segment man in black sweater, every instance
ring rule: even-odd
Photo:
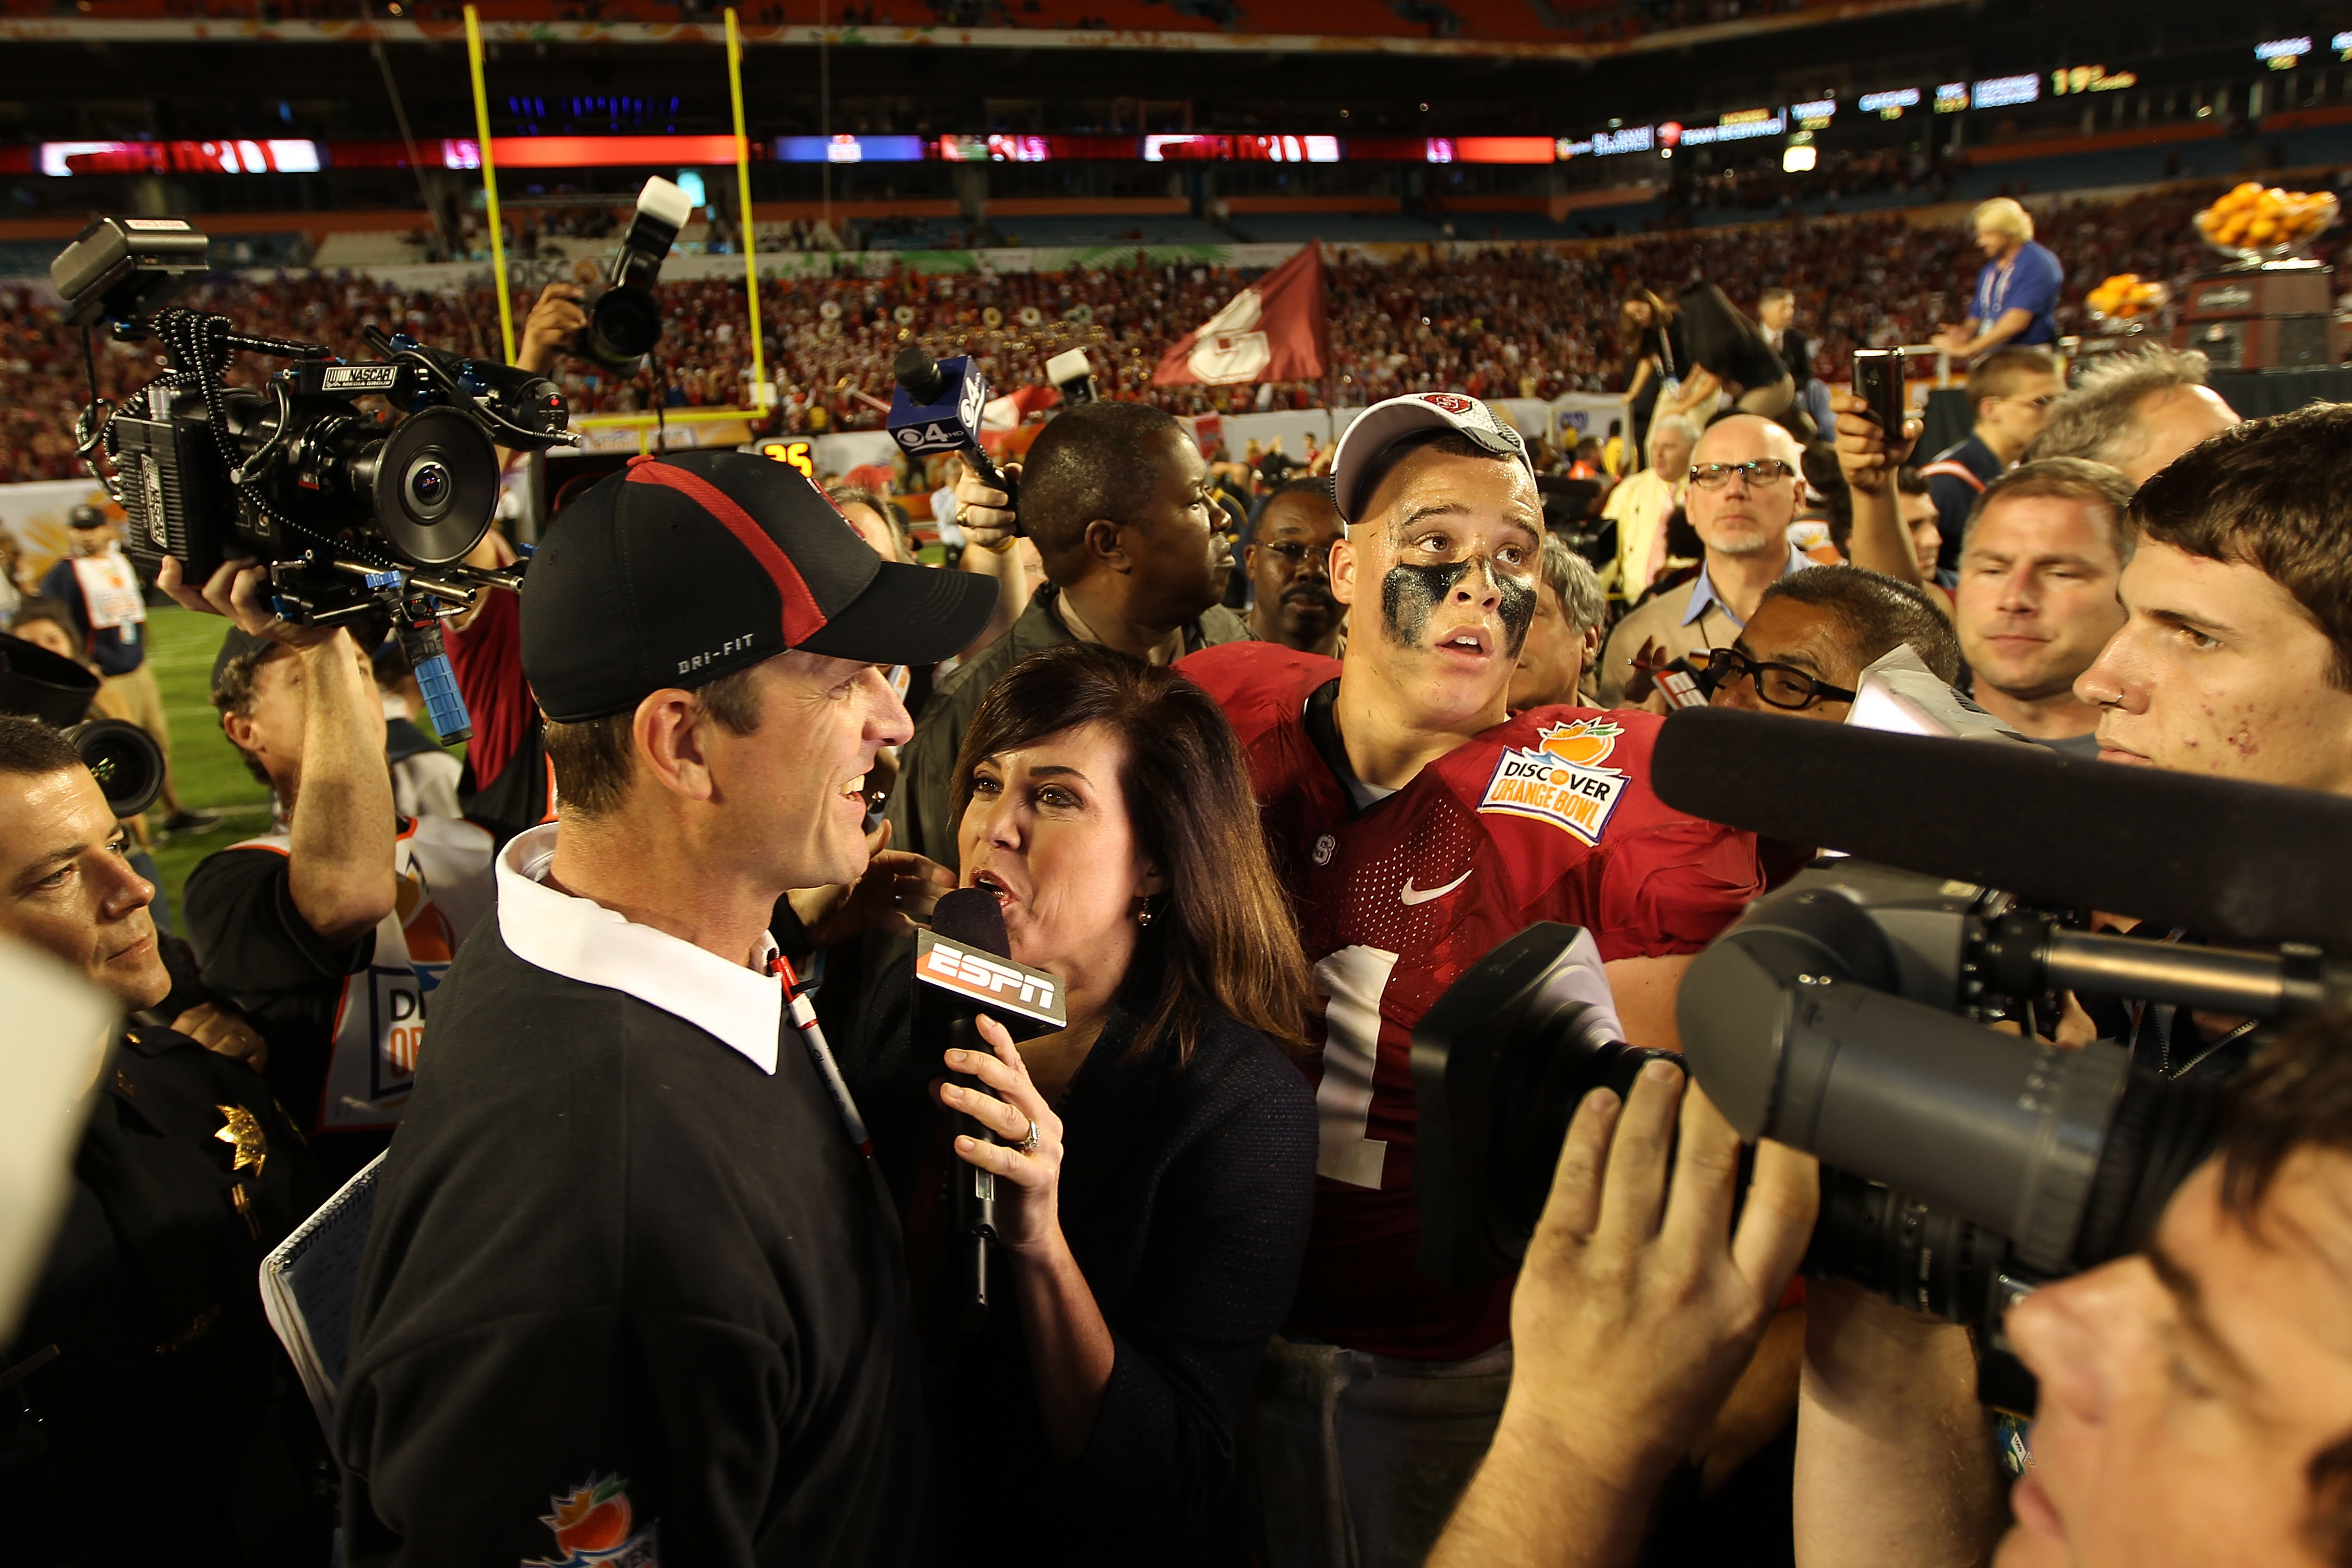
[[[895,1564],[932,1555],[929,1444],[910,1350],[901,1243],[857,1118],[818,1034],[803,1035],[773,963],[768,916],[783,889],[857,881],[866,866],[862,781],[878,746],[905,742],[912,727],[878,666],[931,663],[967,644],[985,619],[996,591],[985,579],[883,562],[797,471],[754,457],[717,453],[637,459],[572,505],[520,595],[522,657],[562,790],[562,819],[520,835],[499,854],[498,913],[469,941],[435,999],[433,1057],[384,1164],[353,1310],[351,1358],[337,1423],[352,1563]]]

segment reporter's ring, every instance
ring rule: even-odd
[[[969,523],[970,504],[959,501],[955,509],[951,521],[960,528],[967,527]]]
[[[1034,1153],[1039,1146],[1041,1134],[1038,1123],[1031,1118],[1026,1135],[1019,1143],[1013,1146],[1018,1152],[1026,1155]]]

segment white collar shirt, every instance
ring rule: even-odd
[[[784,1020],[782,987],[776,978],[724,959],[667,933],[636,923],[587,899],[565,893],[545,883],[556,845],[557,824],[546,824],[518,835],[496,861],[499,930],[509,952],[531,965],[582,984],[614,989],[704,1030],[772,1076],[776,1071],[781,1027]],[[761,959],[762,967],[777,950],[772,937],[762,931]]]

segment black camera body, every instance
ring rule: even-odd
[[[276,607],[289,620],[331,626],[384,615],[399,629],[443,740],[463,739],[471,727],[446,671],[438,623],[445,605],[469,605],[483,585],[517,584],[516,574],[475,572],[460,563],[493,523],[499,493],[499,445],[530,450],[573,442],[564,399],[552,383],[507,365],[460,357],[369,327],[365,337],[381,359],[347,363],[320,345],[239,333],[226,317],[164,303],[196,266],[204,237],[181,219],[159,240],[153,220],[104,218],[91,225],[51,268],[73,322],[106,321],[123,340],[160,342],[170,368],[115,407],[93,397],[77,425],[78,447],[86,465],[130,519],[126,552],[151,574],[166,553],[180,559],[186,580],[202,584],[226,561],[249,556],[268,563]],[[229,359],[242,352],[289,362],[256,390],[226,384]]]
[[[0,633],[0,711],[27,716],[61,731],[96,778],[110,809],[118,819],[136,816],[159,797],[164,782],[165,763],[158,742],[138,725],[114,719],[88,720],[86,712],[101,688],[100,678],[72,660],[16,637]]]
[[[2159,1077],[2114,1042],[2063,1050],[2036,1031],[2055,1019],[2061,990],[2105,992],[2261,1018],[2297,1016],[2352,1000],[2352,972],[2294,943],[2273,952],[2177,946],[2071,930],[2059,915],[1967,883],[1843,858],[1814,868],[1756,903],[1696,960],[1680,983],[1678,1020],[1686,1068],[1746,1141],[1769,1137],[1822,1158],[1822,1205],[1803,1271],[1857,1283],[1900,1306],[1974,1326],[1989,1352],[2003,1352],[2002,1314],[2033,1287],[2142,1247],[2171,1194],[2219,1142],[2223,1089],[2215,1075]],[[1500,945],[1433,1005],[1413,1034],[1413,1072],[1420,1113],[1415,1174],[1423,1273],[1458,1289],[1500,1279],[1517,1268],[1545,1200],[1570,1117],[1585,1094],[1605,1085],[1624,1093],[1649,1053],[1622,1044],[1590,938],[1570,927],[1543,924]],[[2030,1409],[2032,1381],[2009,1357],[1994,1352],[1983,1363],[1988,1402]]]
[[[656,175],[642,189],[632,220],[599,285],[582,300],[589,321],[579,336],[577,351],[583,357],[616,371],[634,372],[658,342],[664,320],[653,291],[667,257],[693,211],[693,204],[679,186]]]

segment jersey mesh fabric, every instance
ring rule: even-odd
[[[1319,1083],[1318,1208],[1292,1329],[1353,1348],[1417,1360],[1464,1360],[1507,1338],[1509,1281],[1474,1290],[1451,1290],[1421,1275],[1412,1179],[1415,1110],[1410,1066],[1412,1028],[1457,977],[1528,924],[1551,920],[1591,929],[1605,960],[1695,952],[1763,889],[1753,837],[1671,811],[1647,787],[1648,753],[1660,721],[1651,714],[1559,708],[1530,710],[1474,739],[1430,765],[1395,795],[1352,816],[1344,790],[1316,747],[1302,716],[1309,697],[1339,674],[1339,663],[1260,643],[1205,650],[1178,666],[1223,704],[1244,743],[1279,874],[1294,895],[1326,1022]],[[1556,816],[1507,812],[1507,765],[1542,753],[1547,738],[1578,756],[1611,798],[1590,844]]]

